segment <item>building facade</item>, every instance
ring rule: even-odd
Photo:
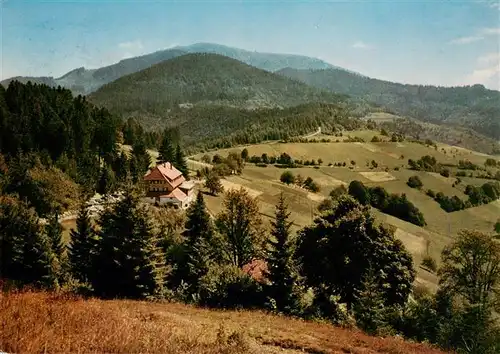
[[[169,162],[159,164],[148,171],[144,177],[146,192],[145,200],[151,203],[162,205],[169,205],[182,209],[187,208],[193,199],[194,193],[194,183],[186,180],[182,173]]]

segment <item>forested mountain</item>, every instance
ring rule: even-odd
[[[382,105],[401,115],[406,115],[424,121],[446,124],[466,126],[495,139],[500,140],[500,92],[487,89],[481,85],[461,87],[443,87],[416,85],[401,84],[374,79],[340,70],[335,69],[315,70],[300,70],[289,68],[278,71],[278,74],[301,81],[309,85],[341,94],[349,95]]]
[[[215,104],[250,109],[265,107],[284,107],[297,105],[310,102],[322,102],[335,103],[343,99],[343,96],[333,94],[325,90],[320,90],[306,85],[300,82],[253,67],[233,59],[215,54],[204,54],[189,54],[166,61],[139,72],[121,78],[102,87],[96,92],[89,95],[89,99],[96,104],[105,106],[114,112],[123,114],[140,113],[154,115],[162,117],[168,115],[170,109],[176,109],[193,105]]]
[[[198,43],[192,45],[172,48],[136,57],[125,59],[115,64],[96,69],[77,68],[59,78],[47,77],[17,77],[8,79],[1,82],[5,87],[14,79],[23,83],[29,82],[44,84],[55,87],[60,86],[70,89],[75,95],[82,94],[89,94],[104,85],[126,75],[140,71],[158,63],[189,53],[214,53],[230,57],[264,70],[271,71],[279,70],[287,67],[299,69],[317,69],[332,68],[335,67],[321,60],[305,56],[282,54],[252,52],[246,50],[209,43]]]

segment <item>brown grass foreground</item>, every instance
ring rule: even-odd
[[[260,312],[240,311],[217,311],[170,303],[155,303],[121,300],[106,301],[93,299],[89,300],[41,292],[0,293],[0,351],[11,353],[172,353],[300,353],[410,353],[429,354],[442,352],[423,344],[409,343],[397,338],[381,338],[371,337],[357,331],[338,328],[329,325],[274,316]]]

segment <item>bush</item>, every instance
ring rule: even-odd
[[[407,184],[409,187],[413,188],[417,188],[419,189],[423,187],[423,183],[422,182],[418,176],[411,176],[408,181]]]
[[[437,264],[435,260],[431,257],[430,256],[426,256],[423,258],[421,263],[423,267],[431,271],[432,272],[436,272],[437,270]]]
[[[284,183],[289,185],[290,184],[294,183],[295,179],[294,175],[289,171],[284,171],[286,172],[283,172],[280,178],[280,181]]]
[[[233,265],[214,265],[209,268],[207,275],[200,278],[200,286],[198,296],[199,305],[220,308],[257,308],[263,306],[265,299],[261,285],[240,269]]]
[[[373,139],[372,137],[371,142],[378,143],[376,142],[380,142],[380,140],[378,136],[373,136]]]
[[[440,175],[447,178],[450,177],[450,173],[449,169],[442,169],[440,173]]]
[[[426,193],[429,197],[434,198],[436,197],[436,193],[433,190],[429,189],[428,189]]]
[[[266,167],[269,166],[265,163],[256,163],[255,166],[260,167]]]

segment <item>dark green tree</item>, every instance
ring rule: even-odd
[[[241,152],[241,159],[242,157],[243,161],[246,161],[248,158],[249,154],[247,149],[245,147]]]
[[[355,180],[349,184],[348,191],[348,193],[352,196],[363,205],[370,205],[370,195],[369,191],[364,185],[362,182]]]
[[[369,208],[361,205],[350,196],[344,195],[339,198],[333,209],[317,218],[314,225],[306,227],[300,232],[296,253],[301,268],[310,286],[327,288],[333,293],[338,292],[342,301],[351,306],[355,301],[357,295],[364,290],[363,281],[370,268],[380,270],[377,274],[377,281],[383,294],[385,305],[402,304],[407,300],[415,275],[411,256],[400,241],[396,239],[391,231],[383,226],[376,225],[374,218],[370,215]]]
[[[170,135],[167,130],[165,130],[163,136],[161,145],[159,151],[159,162],[163,163],[164,162],[170,162],[172,163],[177,162],[176,156],[176,152],[174,150]]]
[[[187,163],[182,150],[181,149],[179,144],[177,144],[175,152],[175,159],[174,166],[183,174],[186,179],[189,177]]]
[[[249,262],[256,256],[258,248],[261,243],[260,236],[260,228],[261,222],[258,205],[255,199],[251,197],[245,189],[241,188],[240,190],[230,190],[226,192],[223,202],[223,210],[217,215],[216,222],[217,227],[223,239],[222,241],[224,245],[221,247],[226,254],[230,262],[236,266],[241,267]]]
[[[269,288],[271,297],[275,300],[277,309],[285,313],[292,313],[298,309],[299,305],[299,300],[297,288],[298,274],[295,268],[293,259],[294,249],[293,240],[291,239],[290,230],[292,223],[288,221],[290,214],[287,207],[283,193],[281,193],[279,201],[276,207],[275,216],[275,220],[271,222],[272,228],[271,235],[273,236],[269,240],[266,255],[267,270],[265,275],[270,282]]]
[[[89,282],[92,278],[94,269],[93,265],[95,260],[97,243],[97,236],[91,222],[88,210],[85,203],[82,202],[76,222],[76,229],[72,229],[70,233],[71,238],[68,248],[68,257],[70,269],[73,275],[79,280],[83,282]]]
[[[115,175],[113,171],[108,165],[104,165],[101,170],[101,174],[99,180],[96,191],[101,195],[105,195],[110,193],[115,189],[116,183]]]
[[[184,248],[185,261],[179,267],[179,278],[187,282],[191,288],[193,293],[197,290],[199,279],[208,272],[210,263],[218,260],[217,251],[218,244],[215,244],[213,223],[206,207],[201,190],[197,195],[196,199],[187,211],[187,218],[183,235],[185,237]]]
[[[159,244],[159,234],[155,232],[151,223],[151,217],[144,206],[140,205],[138,199],[131,191],[127,191],[123,199],[111,208],[104,211],[99,221],[100,229],[100,241],[97,248],[96,265],[96,271],[91,282],[97,295],[106,298],[122,297],[137,298],[144,298],[161,295],[163,290],[165,260]]]
[[[294,183],[295,179],[294,175],[289,171],[284,171],[280,177],[280,181],[283,183],[287,184],[291,184]]]
[[[133,171],[134,175],[133,175],[135,182],[141,180],[144,175],[148,170],[151,163],[151,157],[147,151],[143,139],[136,138],[136,141],[133,147],[132,153],[133,157],[131,164],[133,164]],[[131,168],[132,171],[132,165]]]
[[[30,284],[36,286],[43,286],[50,287],[56,285],[56,276],[53,267],[54,256],[51,247],[51,242],[43,231],[40,225],[39,220],[34,210],[29,208],[27,204],[9,196],[0,196],[0,276],[4,279],[10,280],[23,284]]]
[[[48,222],[45,227],[45,231],[47,236],[51,243],[51,247],[54,254],[56,256],[60,259],[62,258],[64,251],[64,247],[62,239],[62,232],[63,230],[61,225],[60,225],[58,213],[55,213],[49,217]]]
[[[210,194],[214,195],[214,196],[220,193],[224,190],[219,176],[215,173],[214,172],[210,172],[206,177],[205,183],[205,187],[209,190]]]

